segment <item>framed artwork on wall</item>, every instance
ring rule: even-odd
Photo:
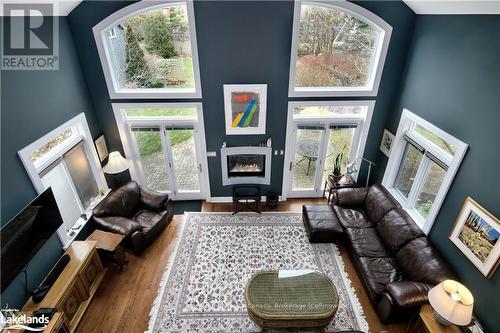
[[[97,139],[95,140],[95,144],[98,155],[101,162],[105,160],[108,156],[108,151],[104,135],[102,135]]]
[[[389,157],[392,145],[394,141],[394,135],[386,129],[384,129],[384,131],[381,142],[380,146],[380,150],[388,157]]]
[[[499,219],[489,212],[470,197],[468,197],[465,201],[449,238],[461,251],[478,269],[485,277],[491,277],[494,273],[499,263],[500,251],[500,241],[498,241],[500,233],[500,223]]]
[[[224,97],[225,115],[226,135],[237,135],[260,134],[265,134],[266,128],[267,84],[224,84]]]

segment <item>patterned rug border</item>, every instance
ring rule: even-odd
[[[186,231],[186,227],[192,215],[225,215],[232,216],[233,212],[184,212],[181,224],[173,240],[174,244],[174,248],[172,252],[168,257],[167,264],[159,285],[157,295],[152,305],[149,316],[148,328],[144,333],[154,333],[153,329],[156,322],[163,297],[165,293],[167,283],[171,273],[181,242]],[[345,264],[336,244],[330,243],[335,253],[335,260],[340,268],[342,280],[348,293],[356,314],[356,318],[361,331],[365,332],[369,332],[369,326],[364,314],[364,310],[360,302],[349,278],[349,274],[345,270]],[[238,215],[251,216],[276,215],[296,215],[302,213],[299,211],[289,211],[287,212],[264,212],[260,215],[256,213],[248,212],[244,212],[238,213]]]

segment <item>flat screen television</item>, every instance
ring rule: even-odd
[[[1,253],[1,292],[3,292],[28,263],[30,260],[57,230],[62,225],[63,221],[51,188],[49,188],[42,193],[36,198],[11,220],[5,226],[0,229]]]

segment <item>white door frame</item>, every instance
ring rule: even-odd
[[[198,162],[201,166],[199,178],[200,184],[200,192],[190,193],[183,192],[174,194],[169,192],[173,200],[201,200],[210,198],[210,194],[208,164],[206,154],[206,145],[204,127],[204,121],[201,103],[194,102],[184,103],[149,103],[112,103],[113,109],[124,151],[126,158],[132,161],[130,168],[130,173],[132,178],[141,184],[145,184],[145,180],[142,175],[139,155],[135,150],[136,145],[135,140],[130,134],[129,125],[155,127],[159,127],[163,137],[161,140],[166,163],[173,163],[167,148],[168,142],[164,132],[166,127],[176,125],[192,126],[194,130],[195,136],[196,151]],[[174,108],[176,107],[195,107],[197,111],[197,117],[178,116],[174,117],[132,117],[126,118],[125,113],[125,109],[138,108]],[[175,184],[172,176],[169,172],[168,176],[171,181],[171,186]]]
[[[322,182],[325,159],[325,153],[327,149],[330,125],[357,124],[349,154],[349,160],[353,160],[357,157],[363,156],[374,107],[375,101],[369,100],[364,101],[292,101],[288,103],[288,107],[285,154],[283,177],[282,196],[284,200],[289,197],[321,197],[323,192],[323,186]],[[325,125],[325,131],[322,135],[320,154],[318,159],[319,163],[316,163],[316,172],[315,187],[314,191],[292,191],[292,172],[290,169],[290,163],[293,163],[294,159],[296,143],[296,135],[297,125],[320,124]],[[293,117],[294,108],[298,106],[367,106],[367,113],[357,114],[335,114],[324,116],[303,116]],[[362,161],[357,161],[358,170]],[[357,173],[352,176],[357,179]]]

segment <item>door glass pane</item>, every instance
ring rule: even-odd
[[[417,210],[424,218],[427,217],[430,210],[441,185],[447,170],[445,170],[435,163],[431,161],[431,164],[425,181],[414,208],[418,209]]]
[[[200,192],[200,183],[198,166],[199,166],[196,153],[196,149],[194,137],[194,129],[180,128],[173,128],[167,130],[170,143],[172,157],[175,177],[177,185],[177,192]]]
[[[158,128],[152,128],[148,129],[144,128],[133,128],[132,130],[136,140],[145,180],[148,188],[158,191],[170,191],[171,188],[166,169],[165,158],[161,141],[161,133]]]
[[[315,186],[316,170],[316,164],[320,149],[321,137],[325,129],[309,128],[298,128],[297,131],[296,150],[293,162],[292,171],[292,190],[314,190]]]
[[[91,169],[89,162],[85,153],[85,149],[83,143],[79,143],[64,155],[64,159],[68,170],[83,207],[86,209],[93,198],[97,196],[98,192],[98,186]]]
[[[335,160],[338,154],[342,152],[344,153],[344,157],[342,165],[342,172],[345,172],[345,163],[348,159],[354,134],[355,128],[341,128],[338,127],[330,129],[328,141],[328,145],[325,162],[323,178],[323,183],[327,180],[328,175],[332,174]]]
[[[126,117],[187,117],[191,118],[193,117],[197,117],[197,107],[163,107],[161,108],[130,108],[125,109]]]
[[[407,198],[413,184],[415,176],[418,170],[423,154],[423,153],[416,148],[412,144],[407,144],[405,150],[402,161],[400,166],[394,183],[394,187],[404,196]]]
[[[294,108],[293,113],[293,118],[308,117],[316,117],[338,115],[360,115],[367,112],[368,108],[367,106],[348,106],[326,105],[302,105]]]
[[[374,26],[344,11],[332,7],[319,5],[308,4],[301,7],[300,24],[298,39],[295,83],[296,87],[358,87],[367,86],[370,80],[378,41],[380,37],[380,31]]]
[[[71,228],[78,219],[81,213],[82,213],[80,207],[77,202],[78,198],[73,191],[71,187],[71,181],[64,169],[63,163],[61,162],[52,168],[41,177],[42,184],[47,188],[51,187],[63,220],[64,222],[64,229],[67,230]]]

